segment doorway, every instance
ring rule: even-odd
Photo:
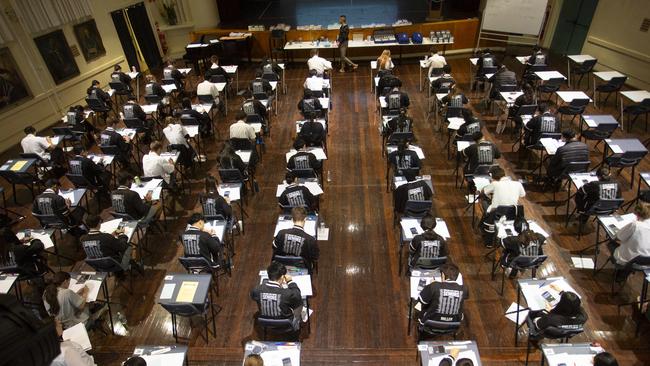
[[[554,53],[562,55],[567,55],[580,54],[590,26],[595,11],[598,4],[598,0],[564,0],[550,49]]]

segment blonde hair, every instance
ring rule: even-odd
[[[244,362],[244,366],[264,366],[264,362],[260,355],[255,354],[251,354],[246,357]]]
[[[650,203],[640,202],[635,206],[634,213],[638,216],[640,220],[645,220],[650,218]]]
[[[385,49],[382,53],[377,60],[377,65],[378,69],[387,69],[390,67],[391,59],[391,53],[389,49]]]

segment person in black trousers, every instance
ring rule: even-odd
[[[224,263],[224,249],[222,244],[219,239],[215,235],[212,229],[208,229],[205,225],[205,220],[203,215],[199,213],[193,213],[188,220],[189,227],[181,234],[181,238],[184,249],[184,255],[187,257],[204,257],[213,268]]]

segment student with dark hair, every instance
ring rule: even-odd
[[[536,256],[543,255],[543,247],[545,240],[544,236],[531,230],[526,219],[519,217],[514,222],[514,227],[516,234],[502,239],[502,243],[504,248],[500,260],[501,266],[509,266],[513,259],[519,255],[532,256]],[[518,271],[513,268],[509,276],[511,278],[516,278]]]
[[[5,267],[11,267],[15,266],[18,270],[18,275],[29,277],[40,275],[44,273],[48,270],[46,258],[43,256],[44,246],[41,240],[28,237],[23,238],[23,241],[19,240],[12,230],[8,227],[2,227],[0,230],[0,266]]]
[[[287,186],[278,199],[279,204],[286,207],[302,207],[308,210],[312,210],[316,208],[317,198],[313,196],[307,187],[299,184],[295,175],[291,172],[287,172],[285,176],[285,181]]]
[[[593,366],[617,366],[619,365],[615,357],[611,354],[607,352],[601,352],[594,356],[593,362]]]
[[[242,160],[236,153],[234,149],[230,143],[226,142],[223,148],[218,157],[219,165],[221,169],[238,169],[243,176],[248,177],[247,166]]]
[[[544,310],[534,311],[530,311],[528,315],[527,322],[529,329],[531,340],[540,340],[543,336],[543,331],[549,327],[553,327],[563,329],[580,329],[588,319],[587,315],[581,305],[581,301],[579,296],[573,292],[567,291],[561,292],[559,301],[550,311]]]
[[[221,76],[224,78],[225,82],[229,82],[231,78],[229,74],[219,64],[219,60],[217,55],[211,55],[210,60],[211,64],[209,69],[205,73],[205,80],[212,82],[211,80],[213,76]]]
[[[292,156],[287,163],[287,169],[291,170],[300,169],[312,169],[316,171],[322,168],[322,163],[316,158],[314,154],[308,151],[306,142],[301,137],[297,137],[292,147],[298,152]]]
[[[147,364],[146,360],[139,356],[133,356],[129,358],[121,365],[124,366],[147,366]]]
[[[87,219],[87,224],[90,229],[88,233],[80,238],[81,245],[85,252],[88,259],[97,259],[105,257],[110,257],[120,264],[123,273],[118,273],[119,278],[124,275],[124,271],[128,270],[132,261],[133,248],[128,244],[128,236],[124,233],[123,229],[119,229],[111,233],[104,233],[100,231],[101,223],[101,218],[96,215],[89,215]]]
[[[412,118],[407,115],[407,108],[401,108],[399,115],[394,117],[387,121],[383,131],[384,136],[389,137],[394,133],[405,133],[412,132],[413,126],[413,122]]]
[[[533,87],[529,84],[525,83],[522,87],[523,94],[517,97],[513,103],[508,109],[509,117],[513,118],[515,125],[518,131],[523,125],[523,121],[521,117],[517,114],[522,106],[527,105],[535,105],[535,91]]]
[[[95,144],[95,133],[99,132],[99,130],[85,118],[84,107],[80,105],[76,105],[70,107],[67,114],[72,119],[68,118],[66,122],[71,125],[71,129],[75,132],[84,133],[89,144]]]
[[[112,209],[116,212],[129,214],[134,220],[138,220],[143,224],[147,224],[153,222],[160,214],[162,209],[160,204],[152,204],[152,192],[148,192],[143,199],[137,192],[130,189],[134,177],[128,172],[123,171],[118,174],[117,181],[118,185],[117,189],[111,192]]]
[[[388,161],[394,167],[395,176],[405,176],[408,181],[413,181],[418,174],[421,167],[421,162],[415,151],[408,149],[408,142],[403,140],[398,143],[396,150],[388,154]]]
[[[544,133],[560,133],[561,129],[561,121],[556,118],[555,115],[547,103],[540,103],[538,106],[537,112],[529,122],[525,126],[525,130],[524,139],[525,145],[529,147],[539,145],[540,141]]]
[[[233,211],[227,199],[223,197],[219,194],[217,181],[215,177],[209,174],[205,179],[205,192],[201,197],[201,201],[203,208],[204,215],[211,216],[222,215],[229,223],[232,219]]]
[[[294,224],[292,228],[280,230],[273,240],[273,251],[274,255],[287,256],[296,256],[302,257],[310,273],[316,265],[319,255],[319,248],[316,239],[312,236],[304,231],[304,227],[307,216],[307,210],[302,207],[294,207],[291,211],[292,220]]]
[[[514,206],[519,203],[519,199],[525,197],[526,193],[524,187],[519,181],[513,180],[505,174],[505,170],[498,166],[490,168],[491,182],[482,189],[483,198],[481,202],[483,210],[486,214],[497,208],[499,206]]]
[[[96,99],[103,103],[110,108],[112,108],[112,100],[110,95],[105,91],[101,87],[101,83],[97,80],[92,80],[91,85],[87,90],[87,95],[88,99]]]
[[[445,239],[434,231],[437,223],[436,218],[430,214],[426,214],[421,220],[420,225],[424,232],[415,236],[411,241],[409,245],[409,266],[412,268],[417,265],[419,259],[435,259],[448,256],[447,245]]]
[[[192,107],[191,99],[186,97],[182,99],[181,105],[182,109],[177,113],[181,119],[186,118],[193,118],[199,123],[199,127],[202,137],[205,137],[209,135],[212,129],[212,125],[210,117],[206,111],[202,113],[195,110]]]
[[[86,324],[90,316],[90,312],[86,304],[88,293],[88,287],[84,286],[77,292],[68,289],[70,278],[70,274],[66,272],[56,272],[47,282],[43,295],[43,300],[45,309],[49,315],[62,323],[64,330],[80,323]]]
[[[311,89],[305,89],[303,93],[303,98],[298,102],[297,107],[301,113],[304,118],[310,119],[315,118],[321,114],[323,108],[318,98],[314,97]]]
[[[436,76],[440,75],[443,71],[444,66],[448,66],[444,56],[440,55],[439,51],[436,48],[432,47],[430,51],[430,55],[427,57],[422,65],[423,68],[428,68],[427,75],[432,76]]]
[[[211,266],[215,266],[223,264],[225,260],[223,245],[215,234],[213,229],[206,227],[204,216],[199,213],[193,213],[188,220],[188,227],[181,235],[181,239],[184,249],[184,255],[187,257],[203,257],[209,262]]]
[[[168,59],[165,67],[163,70],[163,79],[173,80],[179,93],[184,93],[184,84],[183,80],[185,77],[175,66],[175,61],[172,59]]]
[[[549,179],[556,182],[565,169],[573,162],[589,162],[589,149],[587,145],[577,139],[575,131],[571,129],[567,129],[562,132],[562,140],[565,144],[557,149],[556,153],[549,159],[549,163],[547,169],[547,175]]]
[[[618,182],[610,177],[610,167],[604,166],[599,168],[596,173],[598,180],[586,183],[576,192],[575,201],[577,212],[583,213],[587,211],[598,201],[602,199],[609,200],[622,198],[622,193]]]
[[[106,129],[100,134],[100,146],[115,146],[119,151],[115,158],[118,161],[124,165],[127,164],[131,156],[132,147],[131,143],[131,138],[127,136],[123,136],[116,131],[117,121],[114,117],[108,117],[106,120]]]
[[[86,232],[83,222],[83,218],[85,214],[85,209],[80,205],[73,207],[70,200],[59,195],[60,185],[58,179],[48,179],[45,184],[46,189],[39,195],[35,197],[32,207],[32,214],[39,215],[55,216],[62,221],[71,227],[71,234],[78,236]]]
[[[123,72],[122,73],[122,68],[119,64],[115,64],[117,65],[114,65],[114,70],[111,74],[111,77],[112,81],[116,81],[120,82],[124,84],[127,90],[132,91],[131,85],[132,78],[127,74]]]
[[[251,298],[258,303],[259,311],[259,316],[266,318],[279,319],[292,319],[293,328],[297,331],[300,327],[300,320],[303,309],[303,303],[300,289],[297,284],[293,281],[291,276],[287,274],[287,270],[285,266],[279,262],[273,261],[267,268],[268,279],[263,281],[260,285],[256,286],[251,292]]]
[[[127,102],[123,106],[123,113],[125,119],[137,119],[143,122],[143,123],[147,122],[147,115],[142,108],[137,102],[137,96],[131,95],[127,98]]]
[[[449,263],[445,263],[439,267],[441,272],[441,281],[435,281],[424,287],[420,293],[419,298],[422,308],[419,317],[419,324],[424,326],[427,320],[433,320],[443,322],[460,322],[463,318],[463,303],[469,294],[465,287],[459,279],[460,272],[456,265]]]
[[[501,154],[497,146],[493,143],[485,139],[482,132],[479,131],[473,134],[473,139],[475,143],[469,146],[462,151],[463,156],[466,158],[466,163],[464,168],[465,174],[473,174],[479,165],[492,165],[496,159],[500,158]]]
[[[30,154],[35,154],[45,160],[50,160],[49,156],[49,152],[55,148],[50,137],[41,137],[35,135],[36,131],[32,126],[28,126],[24,128],[24,132],[26,136],[21,140],[21,146],[23,150],[23,153]]]

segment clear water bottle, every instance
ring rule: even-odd
[[[127,330],[127,320],[125,316],[120,312],[118,310],[116,317],[118,321],[119,322],[121,323],[125,330]]]

